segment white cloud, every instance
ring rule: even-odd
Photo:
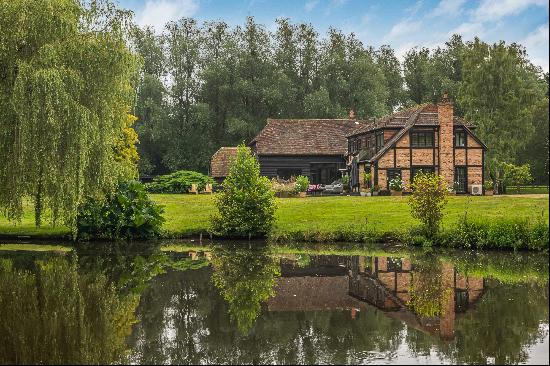
[[[479,21],[496,21],[506,16],[513,15],[517,15],[531,6],[548,6],[548,0],[483,0],[478,8],[473,11],[474,18]]]
[[[418,31],[422,25],[422,21],[414,21],[406,19],[398,23],[393,26],[389,33],[386,37],[388,39],[392,39],[400,37],[406,35],[411,35],[411,33]]]
[[[147,0],[147,1],[142,11],[137,14],[137,23],[141,26],[150,26],[154,27],[156,31],[161,31],[167,22],[177,20],[183,17],[189,17],[194,15],[197,11],[199,7],[195,0]]]
[[[310,12],[318,5],[319,1],[320,0],[309,0],[311,1],[307,1],[304,7],[304,8],[306,12]]]
[[[467,0],[441,0],[437,6],[430,14],[431,17],[447,16],[448,17],[456,16],[462,12],[462,7]]]
[[[462,36],[466,40],[472,39],[477,36],[477,37],[482,38],[485,33],[485,29],[482,23],[472,22],[465,22],[460,25],[456,28],[447,33],[448,38],[454,34],[458,34]]]
[[[545,72],[548,72],[549,68],[549,61],[548,57],[549,47],[549,24],[545,24],[540,26],[534,31],[527,35],[528,36],[518,43],[526,47],[530,60],[535,64],[542,67]]]

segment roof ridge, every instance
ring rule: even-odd
[[[418,109],[411,115],[405,124],[405,126],[388,141],[370,160],[371,161],[377,160],[395,143],[412,127],[413,127],[416,122],[418,117],[421,112],[421,109]]]

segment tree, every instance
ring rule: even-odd
[[[216,205],[219,213],[211,219],[213,232],[220,235],[238,237],[263,236],[268,234],[275,219],[274,214],[276,209],[274,193],[271,187],[271,183],[267,177],[260,176],[259,164],[246,146],[242,144],[238,149],[237,154],[229,170],[229,174],[222,184],[223,190],[216,198]]]
[[[504,162],[501,163],[502,175],[502,181],[504,188],[508,185],[512,185],[516,186],[517,193],[520,194],[520,185],[529,183],[533,180],[529,164],[525,164],[521,166],[517,166],[509,163]]]
[[[427,235],[432,236],[436,234],[439,228],[439,225],[443,215],[442,210],[447,202],[447,183],[444,177],[436,174],[419,172],[414,178],[411,185],[412,193],[408,202],[411,209],[412,216],[422,222],[424,229]]]
[[[154,30],[150,28],[141,29],[135,26],[131,33],[131,44],[141,59],[141,71],[140,80],[137,90],[137,97],[135,105],[135,114],[137,118],[135,128],[139,136],[140,143],[138,147],[139,159],[139,172],[143,174],[163,174],[169,169],[164,165],[163,158],[166,153],[167,146],[165,129],[169,127],[168,123],[169,107],[167,103],[168,93],[163,81],[166,74],[166,59],[163,38],[155,34]]]
[[[28,196],[34,201],[36,223],[39,227],[45,209],[49,208],[54,222],[60,218],[73,229],[77,208],[86,196],[101,197],[112,190],[120,176],[119,162],[113,153],[114,144],[126,125],[128,109],[132,106],[137,65],[136,59],[125,43],[131,13],[116,9],[109,1],[95,1],[86,6],[76,0],[1,0],[0,5],[0,68],[2,75],[0,79],[0,151],[3,161],[0,167],[0,209],[6,213],[9,219],[19,219],[23,212],[23,199]]]
[[[401,74],[401,65],[395,54],[394,50],[389,45],[383,45],[375,52],[376,62],[385,77],[385,84],[388,91],[388,95],[386,105],[389,112],[393,112],[398,107],[404,104],[403,78]]]
[[[496,181],[500,181],[499,172],[500,162],[515,162],[519,153],[534,133],[533,118],[534,104],[543,97],[546,90],[540,80],[540,76],[527,60],[525,50],[516,44],[508,45],[502,42],[491,45],[485,43],[476,38],[473,42],[468,42],[464,50],[462,73],[463,77],[459,92],[459,102],[464,110],[466,119],[476,123],[478,136],[490,147],[487,153],[487,168],[492,176]]]

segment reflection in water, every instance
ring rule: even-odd
[[[139,298],[133,294],[119,295],[114,286],[108,282],[106,276],[98,272],[79,274],[77,266],[76,257],[55,257],[37,261],[28,265],[35,267],[31,270],[14,268],[12,259],[0,259],[0,364],[73,363],[111,363],[119,360],[128,349],[125,339],[131,332],[131,326],[135,321],[135,311]]]
[[[225,244],[213,247],[212,251],[164,254],[157,249],[136,256],[107,248],[99,255],[82,251],[66,255],[50,254],[34,255],[18,253],[0,255],[0,363],[183,363],[348,363],[385,362],[528,363],[533,355],[532,346],[548,340],[548,275],[525,270],[547,266],[548,256],[522,258],[512,254],[476,261],[469,258],[416,254],[408,258],[377,256],[337,256],[274,254],[269,246],[251,247]],[[548,361],[548,352],[539,347],[536,355]]]
[[[275,276],[279,276],[279,267],[274,257],[270,255],[269,246],[261,245],[252,247],[235,244],[216,245],[213,250],[212,261],[214,272],[212,276],[213,281],[223,297],[229,303],[229,313],[236,322],[240,330],[245,334],[250,329],[261,310],[261,304],[275,294],[274,290]]]

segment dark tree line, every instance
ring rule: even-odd
[[[455,112],[478,124],[478,133],[490,148],[487,164],[492,174],[498,174],[498,162],[531,163],[537,182],[547,182],[548,128],[548,75],[530,63],[522,46],[501,42],[491,45],[477,39],[466,43],[456,34],[442,47],[432,50],[425,48],[412,48],[401,63],[390,46],[375,48],[363,44],[353,33],[347,35],[332,27],[324,38],[309,24],[293,24],[287,19],[278,19],[276,32],[269,32],[250,16],[243,26],[231,27],[223,22],[207,22],[200,24],[190,17],[169,23],[160,35],[151,30],[135,28],[131,43],[142,58],[141,82],[138,89],[135,113],[138,118],[136,128],[139,135],[140,170],[141,174],[160,174],[180,169],[186,169],[207,172],[211,155],[221,146],[231,146],[250,141],[264,126],[267,118],[347,118],[350,109],[355,110],[358,118],[381,117],[400,108],[420,103],[437,102],[444,91],[448,91],[456,106]]]

